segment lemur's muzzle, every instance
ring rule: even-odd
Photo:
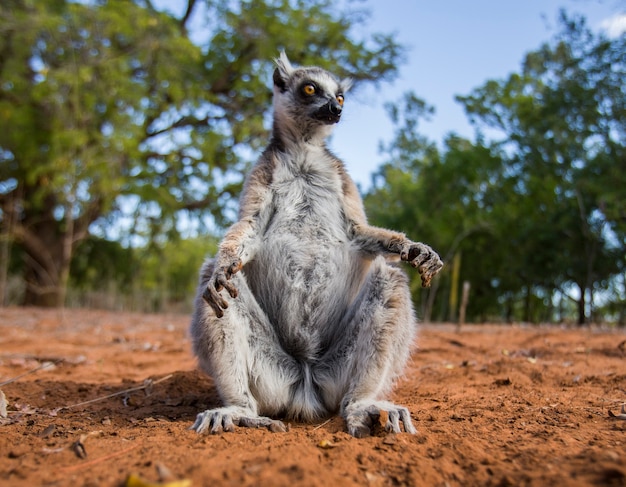
[[[315,113],[315,118],[329,124],[337,123],[340,119],[342,111],[342,106],[335,99],[331,99],[327,104],[319,108]]]

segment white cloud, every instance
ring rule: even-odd
[[[626,32],[626,13],[620,13],[614,15],[611,17],[606,19],[601,22],[600,27],[606,32],[608,36],[612,38],[617,37]]]

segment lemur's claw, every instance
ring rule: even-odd
[[[228,302],[221,296],[220,292],[225,288],[232,299],[238,297],[238,290],[231,281],[232,276],[241,270],[242,264],[240,259],[237,259],[228,265],[222,266],[217,269],[203,293],[202,297],[206,302],[214,311],[217,317],[220,318],[224,316],[224,310],[228,308]]]
[[[218,318],[223,317],[224,313],[223,309],[225,309],[228,307],[228,303],[221,297],[217,289],[209,284],[205,289],[202,295],[204,300],[213,310]]]
[[[401,260],[409,262],[413,267],[417,268],[422,277],[422,287],[429,287],[434,276],[440,271],[443,266],[443,263],[438,254],[427,245],[420,243],[411,243],[408,247],[402,250],[401,255]]]

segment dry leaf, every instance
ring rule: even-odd
[[[52,435],[56,429],[56,425],[55,424],[51,424],[38,434],[37,436],[42,438],[46,438]]]
[[[130,474],[126,482],[125,487],[191,487],[191,480],[185,479],[174,481],[162,483],[157,483],[148,481],[142,478],[135,474]]]
[[[174,479],[174,475],[168,467],[162,463],[159,462],[156,464],[156,468],[159,480],[162,482],[168,481]]]
[[[320,448],[325,449],[330,449],[335,447],[336,445],[329,440],[324,439],[319,442],[317,446]]]

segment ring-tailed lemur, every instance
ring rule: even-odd
[[[338,81],[332,74],[318,67],[293,67],[282,52],[274,72],[274,115],[272,140],[247,178],[240,202],[239,219],[227,232],[214,259],[207,260],[202,267],[191,328],[193,347],[202,368],[212,376],[225,406],[200,413],[192,427],[198,432],[232,431],[235,426],[265,426],[274,431],[285,431],[285,425],[278,418],[312,421],[339,412],[345,419],[349,433],[358,437],[367,435],[382,411],[389,413],[385,429],[394,432],[416,432],[407,409],[381,399],[405,367],[417,328],[405,273],[387,262],[394,254],[418,269],[425,287],[444,264],[429,246],[408,240],[405,235],[368,225],[358,190],[341,163],[327,148],[324,141],[341,115],[345,92],[350,88],[350,80]]]

